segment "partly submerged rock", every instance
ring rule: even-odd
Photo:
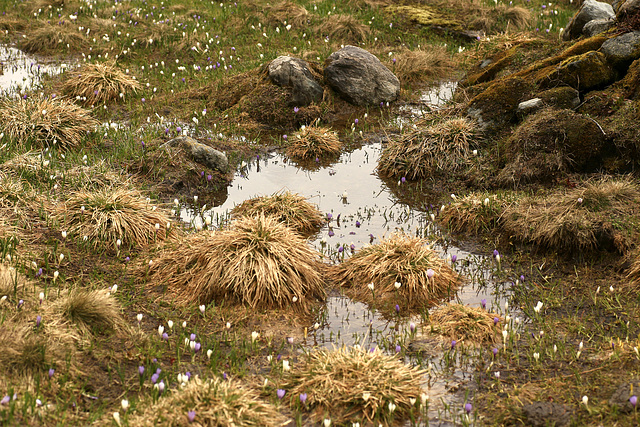
[[[315,80],[309,69],[307,62],[301,59],[295,58],[288,56],[280,56],[272,61],[268,67],[268,74],[271,81],[280,86],[292,88],[292,94],[291,104],[297,106],[306,106],[315,101],[321,100],[323,95],[323,88]]]
[[[584,26],[590,21],[603,19],[606,20],[615,18],[615,14],[613,8],[610,4],[593,0],[585,0],[580,8],[569,22],[565,28],[562,35],[563,40],[571,40],[580,37],[583,33]]]
[[[562,426],[567,425],[571,422],[572,416],[571,410],[566,406],[561,404],[550,402],[534,402],[529,404],[524,405],[523,410],[527,420],[527,424],[533,427],[556,426]]]
[[[529,99],[533,88],[532,83],[525,79],[520,77],[510,77],[495,82],[486,89],[471,100],[467,108],[467,115],[474,119],[478,122],[479,127],[482,131],[493,132],[498,131],[508,123],[514,119],[516,110],[520,102]]]
[[[194,161],[215,170],[225,173],[228,169],[228,160],[225,154],[213,148],[199,142],[191,137],[185,136],[179,136],[162,145],[162,148],[171,147],[179,147]]]
[[[324,75],[327,82],[341,97],[353,104],[361,106],[370,105],[377,105],[383,102],[391,102],[397,99],[400,89],[400,83],[397,77],[376,57],[367,51],[358,47],[349,45],[331,54],[327,60],[327,65],[324,71]]]
[[[622,413],[628,413],[634,410],[634,406],[630,402],[629,400],[633,395],[640,396],[640,380],[634,380],[622,384],[616,389],[609,401],[609,404],[618,408]]]
[[[619,69],[626,69],[632,62],[640,57],[640,31],[635,31],[626,33],[610,39],[604,42],[601,48],[601,52],[605,55],[607,60],[615,67]]]

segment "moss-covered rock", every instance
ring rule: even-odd
[[[503,184],[527,182],[542,182],[549,181],[561,174],[568,171],[586,172],[597,168],[600,164],[600,154],[605,144],[605,136],[599,125],[593,120],[567,109],[562,110],[551,108],[542,110],[523,121],[506,143],[506,167],[499,173],[498,181]]]
[[[580,55],[573,56],[561,62],[558,66],[551,68],[547,68],[547,72],[541,76],[538,81],[542,86],[554,86],[560,83],[570,86],[579,91],[586,91],[605,86],[609,84],[615,80],[616,73],[607,61],[606,57],[602,52],[591,51]]]
[[[420,25],[431,26],[446,27],[458,31],[463,30],[462,22],[454,19],[446,18],[434,10],[434,9],[424,5],[420,7],[406,5],[398,6],[393,5],[385,8],[385,12],[392,14],[399,14],[404,15],[411,21]]]
[[[534,90],[534,85],[528,80],[521,77],[510,77],[498,81],[494,83],[471,100],[467,108],[467,114],[478,122],[480,129],[487,132],[492,133],[498,132],[509,122],[515,118],[515,112],[519,103],[530,98]]]
[[[580,102],[579,92],[570,86],[562,86],[543,91],[536,95],[541,99],[546,106],[564,109],[572,109],[577,107]]]
[[[640,59],[636,59],[630,66],[624,78],[617,83],[617,87],[618,86],[622,88],[623,96],[630,99],[636,99],[640,93]]]

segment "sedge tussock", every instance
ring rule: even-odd
[[[62,86],[62,91],[71,98],[78,100],[87,105],[96,105],[105,104],[111,101],[124,100],[126,96],[133,92],[134,93],[141,87],[138,81],[123,72],[112,64],[87,64],[82,67],[69,73]]]
[[[137,190],[122,188],[106,188],[97,190],[89,190],[83,189],[73,193],[69,196],[66,202],[58,206],[54,215],[61,225],[72,236],[85,240],[95,249],[101,249],[115,252],[126,249],[139,248],[156,241],[161,241],[174,234],[175,230],[170,225],[170,216],[161,209],[154,206]]]
[[[422,392],[421,385],[425,371],[406,365],[398,358],[385,354],[378,348],[371,352],[360,347],[344,348],[329,350],[324,349],[309,352],[282,380],[281,388],[285,389],[293,401],[302,393],[308,394],[306,403],[314,422],[320,423],[329,413],[333,423],[337,425],[351,425],[354,421],[365,425],[394,425],[399,420],[407,420],[417,409],[414,402],[419,401]],[[395,405],[395,411],[390,411],[389,404]]]
[[[211,302],[243,304],[255,309],[283,308],[295,311],[309,312],[312,301],[324,298],[325,294],[324,286],[320,271],[320,255],[308,245],[307,241],[293,230],[272,217],[261,215],[254,217],[242,217],[232,222],[229,228],[215,232],[204,231],[185,236],[177,241],[175,245],[161,252],[148,271],[146,265],[137,273],[153,283],[166,284],[180,302],[185,303],[195,302],[207,304]]]
[[[295,3],[291,1],[285,1],[274,4],[273,6],[268,5],[264,8],[266,17],[269,23],[276,25],[291,25],[294,27],[306,27],[309,22],[310,17],[309,13],[304,6]]]
[[[415,180],[427,178],[439,173],[447,173],[454,172],[470,165],[474,148],[479,135],[477,124],[472,120],[465,118],[451,118],[422,129],[416,130],[391,139],[381,154],[378,166],[378,171],[381,175],[395,178],[404,177],[411,180]]]
[[[504,192],[499,194],[481,193],[473,193],[458,198],[449,205],[445,206],[440,212],[437,218],[438,222],[444,225],[453,232],[470,232],[476,234],[482,231],[487,232],[493,230],[498,226],[498,222],[505,208],[516,201],[517,197],[514,193],[508,193]]]
[[[13,296],[21,295],[26,283],[26,278],[13,267],[0,263],[0,298],[7,295],[7,299],[13,303],[18,303]],[[4,304],[8,304],[6,301]]]
[[[333,280],[346,289],[346,293],[355,299],[389,310],[397,303],[402,310],[418,311],[435,303],[440,299],[455,291],[461,281],[459,276],[423,239],[402,234],[395,234],[377,244],[366,246],[335,268],[331,274]],[[396,281],[401,285],[396,289]]]
[[[0,372],[7,374],[18,375],[27,375],[45,371],[50,366],[51,362],[50,358],[51,354],[48,341],[34,332],[34,326],[24,322],[17,324],[7,324],[6,322],[0,330],[0,347],[2,350],[0,353]]]
[[[497,314],[488,312],[482,308],[472,307],[460,304],[447,303],[431,312],[429,316],[429,320],[432,332],[436,333],[459,342],[464,342],[478,344],[483,344],[492,343],[497,338],[502,338],[500,333],[501,317]],[[497,318],[500,321],[497,323],[493,320]]]
[[[245,201],[241,204],[234,207],[231,212],[232,219],[242,216],[254,216],[262,214],[275,217],[278,221],[293,229],[303,236],[309,236],[318,232],[324,223],[325,218],[321,211],[314,205],[309,202],[304,196],[286,191],[282,191],[269,196],[256,197]]]
[[[640,203],[640,192],[635,182],[628,178],[614,180],[606,178],[588,182],[568,191],[554,192],[542,198],[530,197],[508,207],[501,218],[504,229],[520,240],[556,250],[582,250],[613,249],[623,253],[633,246],[638,235],[637,214]]]
[[[58,49],[62,49],[77,53],[86,42],[84,36],[74,28],[65,26],[55,25],[46,25],[29,32],[27,38],[21,40],[20,49],[28,53],[48,54]]]
[[[317,26],[317,32],[324,37],[329,37],[343,43],[356,44],[365,40],[370,32],[369,26],[361,23],[351,15],[336,14],[325,18],[321,24]]]
[[[412,83],[429,81],[433,82],[442,80],[450,76],[454,69],[454,62],[450,54],[443,47],[435,46],[427,50],[406,50],[402,51],[396,55],[396,62],[392,69],[395,75],[404,83]]]
[[[188,411],[195,411],[194,425],[226,427],[242,426],[273,427],[285,425],[287,420],[283,415],[279,413],[275,406],[259,399],[257,393],[251,390],[236,380],[223,380],[219,378],[204,380],[195,375],[184,387],[170,391],[168,395],[160,398],[157,402],[150,405],[139,405],[140,410],[130,418],[130,424],[138,426],[189,426]]]
[[[88,111],[61,97],[54,98],[42,96],[33,96],[26,99],[20,98],[8,98],[0,99],[0,129],[19,146],[30,144],[40,148],[57,146],[63,149],[67,149],[79,146],[83,138],[89,132],[93,131],[99,122],[91,116]]]
[[[46,324],[49,332],[54,336],[67,328],[67,333],[77,341],[84,337],[89,337],[96,333],[106,333],[118,330],[124,323],[120,313],[121,309],[117,301],[110,295],[102,290],[96,290],[74,289],[57,298],[54,302],[46,306],[45,317],[51,320]],[[71,325],[76,331],[68,330]]]
[[[300,130],[291,138],[286,148],[286,154],[291,157],[302,159],[320,159],[324,157],[334,157],[340,154],[342,144],[336,132],[327,127],[318,126],[317,121],[309,126],[302,126]]]

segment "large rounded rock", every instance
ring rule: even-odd
[[[562,83],[580,91],[586,91],[605,86],[614,81],[616,76],[615,72],[608,62],[605,55],[601,52],[591,51],[580,55],[576,55],[569,58],[560,63],[557,67],[549,70],[538,82],[547,87],[557,85],[557,83]]]
[[[613,8],[610,4],[593,0],[585,0],[585,1],[577,12],[569,22],[565,28],[562,36],[564,40],[571,40],[580,37],[583,33],[583,29],[586,24],[591,21],[604,19],[605,20],[614,19],[615,16]]]
[[[400,89],[400,83],[397,77],[373,55],[365,50],[358,47],[349,45],[331,54],[327,60],[327,65],[324,71],[324,75],[327,82],[341,97],[353,104],[361,106],[372,105],[377,105],[383,102],[391,102],[397,99]]]
[[[295,58],[288,56],[280,56],[272,61],[268,67],[268,74],[271,81],[280,86],[285,87],[290,87],[292,91],[291,96],[291,101],[292,105],[301,106],[306,106],[314,102],[322,99],[323,89],[315,80],[309,69],[307,62],[301,59]]]
[[[633,31],[610,39],[602,44],[601,51],[606,57],[609,62],[617,68],[624,69],[628,67],[632,62],[640,57],[640,31]]]
[[[615,25],[615,21],[612,19],[598,19],[590,21],[584,25],[582,32],[586,37],[592,37],[602,33],[610,29]]]
[[[212,169],[225,173],[228,169],[228,160],[225,154],[213,148],[199,142],[193,138],[186,136],[179,136],[162,145],[163,148],[170,147],[179,147],[194,161]]]

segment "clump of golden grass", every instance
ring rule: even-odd
[[[528,198],[508,207],[503,214],[502,222],[505,230],[521,240],[557,250],[570,249],[583,250],[606,249],[615,249],[624,254],[635,242],[638,234],[636,221],[640,198],[640,193],[637,186],[630,178],[616,180],[608,179],[588,182],[565,192],[555,192],[543,198]]]
[[[402,177],[412,180],[427,178],[437,173],[457,171],[470,163],[474,146],[474,142],[479,136],[479,131],[475,122],[466,118],[450,118],[436,124],[404,134],[397,138],[392,138],[382,152],[378,165],[378,171],[381,175],[395,178]]]
[[[23,289],[26,282],[26,278],[14,268],[0,263],[0,298],[6,295],[9,300],[13,300],[13,295],[20,293]]]
[[[138,248],[146,245],[151,242],[163,240],[175,232],[170,226],[170,216],[160,208],[156,209],[139,191],[125,188],[116,188],[112,187],[95,190],[80,190],[71,194],[65,203],[58,206],[54,215],[64,229],[72,236],[82,239],[86,236],[89,243],[94,249],[102,249],[116,252],[120,249]],[[119,239],[121,244],[120,248],[116,245]]]
[[[97,105],[124,98],[128,94],[135,91],[141,87],[138,81],[129,76],[113,65],[109,64],[100,64],[87,64],[69,74],[62,85],[62,92],[71,97],[75,98],[88,105]]]
[[[445,48],[438,46],[434,46],[427,50],[404,50],[396,55],[396,62],[392,70],[403,83],[412,83],[428,81],[439,81],[450,75],[454,70],[454,62]]]
[[[358,422],[364,425],[377,425],[381,423],[385,425],[392,425],[399,420],[406,420],[416,411],[415,400],[420,401],[424,371],[404,364],[400,359],[384,354],[379,348],[372,352],[359,348],[343,348],[333,350],[319,350],[308,353],[297,366],[285,375],[280,386],[295,400],[302,392],[308,395],[306,405],[312,412],[311,417],[314,422],[319,423],[329,414],[333,423],[337,425],[349,425],[353,422]],[[389,404],[395,405],[395,411],[390,411]]]
[[[500,330],[500,323],[495,324],[494,319],[497,318],[501,320],[500,316],[494,313],[490,313],[481,308],[475,308],[464,305],[447,303],[430,313],[429,319],[431,326],[431,331],[460,342],[465,342],[477,344],[484,344],[493,342],[497,337],[501,339]]]
[[[338,15],[331,15],[328,17],[317,27],[317,31],[323,36],[328,36],[341,42],[350,43],[356,43],[364,41],[366,39],[370,32],[369,26],[361,23],[351,15],[336,14]]]
[[[47,340],[33,332],[33,326],[25,323],[13,324],[9,325],[6,322],[0,330],[0,345],[3,351],[0,351],[0,372],[15,375],[26,375],[44,371],[50,366],[49,355],[50,357],[50,346]]]
[[[272,6],[268,5],[264,8],[268,22],[277,25],[287,25],[289,24],[295,27],[305,27],[308,23],[310,16],[308,12],[304,6],[295,3],[291,1],[283,1]]]
[[[324,223],[325,218],[321,211],[314,205],[309,202],[304,196],[287,191],[283,191],[269,196],[257,197],[244,201],[243,203],[234,207],[231,212],[232,218],[237,218],[243,216],[256,216],[262,214],[266,216],[272,216],[282,223],[293,229],[303,236],[309,236],[319,231]]]
[[[102,290],[75,289],[58,298],[51,304],[46,307],[45,317],[51,319],[47,324],[48,331],[61,331],[73,325],[80,334],[79,336],[71,331],[71,335],[77,340],[82,336],[90,336],[96,333],[112,332],[120,328],[124,323],[120,313],[120,308],[117,302],[113,297]]]
[[[324,156],[336,156],[340,154],[342,144],[336,132],[327,127],[318,126],[317,120],[315,123],[309,126],[304,126],[290,138],[286,150],[286,154],[291,157],[303,159],[312,159],[320,158]]]
[[[498,222],[505,208],[516,200],[515,194],[509,193],[491,194],[482,192],[480,193],[473,193],[458,198],[449,205],[445,206],[441,211],[438,217],[438,222],[445,225],[453,232],[468,232],[477,233],[481,231],[487,232],[494,229],[498,226]]]
[[[347,290],[347,294],[356,299],[388,309],[398,304],[402,310],[413,311],[420,310],[437,302],[437,300],[455,291],[460,281],[460,277],[423,239],[402,234],[395,234],[377,244],[366,246],[338,266],[331,274],[333,279]],[[396,282],[400,282],[400,288],[395,287]],[[373,284],[374,290],[370,289],[369,284]]]
[[[38,147],[51,146],[56,146],[66,149],[78,146],[84,136],[95,128],[99,122],[90,116],[89,111],[79,107],[68,100],[63,98],[53,98],[41,96],[34,96],[26,99],[6,97],[0,100],[0,129],[11,139],[19,145],[32,144]]]
[[[26,39],[21,39],[20,49],[28,53],[36,53],[45,54],[50,52],[59,48],[66,49],[70,51],[78,51],[85,42],[84,36],[75,29],[70,27],[57,25],[47,25],[31,31]]]
[[[196,375],[188,383],[185,387],[171,391],[169,395],[162,398],[152,405],[142,405],[138,408],[144,408],[130,418],[130,425],[151,426],[161,425],[170,426],[185,426],[189,424],[187,416],[189,411],[195,411],[194,425],[227,427],[238,426],[258,426],[273,427],[285,425],[287,420],[272,404],[261,401],[255,393],[235,380],[222,380],[218,378],[207,380],[202,380]]]
[[[307,241],[293,230],[272,217],[261,214],[255,217],[242,217],[232,222],[229,228],[213,233],[206,231],[189,235],[177,241],[175,246],[165,250],[154,261],[150,272],[145,265],[138,274],[155,283],[166,284],[176,295],[179,302],[218,303],[234,303],[245,304],[253,308],[285,308],[290,310],[307,312],[313,300],[324,298],[325,292],[320,271],[319,254],[308,246]]]

